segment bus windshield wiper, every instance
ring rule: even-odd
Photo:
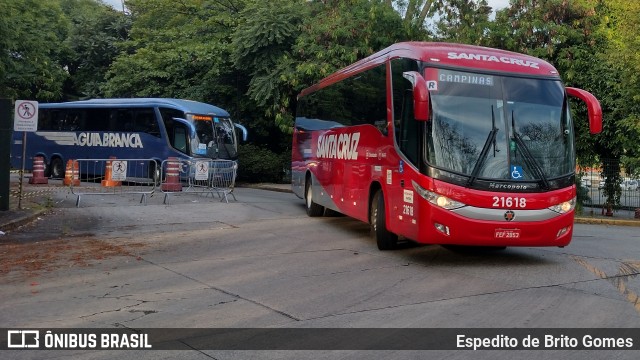
[[[495,158],[497,150],[496,147],[496,137],[499,130],[495,125],[495,119],[494,108],[492,104],[491,108],[492,122],[492,129],[489,134],[486,140],[478,160],[475,165],[466,186],[471,186],[475,181],[486,160],[487,155],[489,151],[490,146],[493,145],[493,155]]]
[[[521,150],[525,162],[529,168],[533,170],[536,175],[541,181],[544,189],[546,190],[550,189],[549,183],[541,167],[535,158],[531,153],[529,149],[522,139],[520,135],[516,130],[515,121],[514,111],[512,109],[512,127],[513,137],[516,143]]]

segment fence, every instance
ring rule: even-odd
[[[579,169],[577,174],[578,178],[578,201],[582,208],[582,216],[613,216],[627,218],[640,218],[640,181],[632,176],[620,171],[619,163],[609,160],[604,160],[601,167]],[[612,182],[615,173],[619,173],[620,182],[616,183]],[[615,202],[615,198],[610,198],[609,194],[615,194],[614,197],[619,195],[619,202]],[[612,179],[607,183],[607,177]]]
[[[81,197],[91,195],[139,195],[141,204],[147,204],[147,198],[159,189],[165,194],[164,203],[168,204],[169,196],[202,194],[207,195],[218,196],[221,201],[229,202],[229,196],[236,200],[233,193],[237,169],[237,162],[227,160],[186,160],[175,158],[170,158],[160,163],[152,159],[87,159],[69,160],[66,167],[64,184],[69,186],[72,194],[76,196],[76,207],[80,206]]]
[[[77,208],[83,195],[141,195],[140,203],[147,204],[147,196],[154,192],[159,179],[157,161],[150,159],[112,159],[87,159],[69,160],[66,167],[64,184],[70,186],[71,193],[77,196],[76,203]]]
[[[237,162],[229,160],[209,160],[205,159],[189,160],[170,158],[162,162],[162,176],[163,182],[160,188],[165,195],[163,203],[168,204],[169,196],[182,195],[193,195],[193,194],[217,196],[228,203],[228,197],[231,196],[235,200],[234,190],[237,171]]]

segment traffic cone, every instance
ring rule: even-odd
[[[105,177],[100,184],[104,187],[112,187],[121,186],[121,182],[112,180],[112,163],[109,159],[106,163],[105,173]],[[111,155],[110,159],[116,159],[116,157],[112,156]]]
[[[48,184],[48,179],[44,175],[44,156],[35,156],[33,160],[33,165],[32,176],[30,180],[29,179],[29,184]]]
[[[69,159],[67,162],[65,172],[65,177],[62,183],[66,186],[72,185],[75,186],[79,186],[80,184],[78,164],[76,161]]]
[[[179,175],[180,169],[180,160],[176,157],[169,157],[167,162],[166,169],[166,175],[164,181],[161,185],[161,190],[165,192],[177,192],[182,191],[182,185],[180,181]]]

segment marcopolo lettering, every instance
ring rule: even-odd
[[[324,134],[319,136],[317,145],[316,156],[319,158],[353,160],[358,160],[358,153],[357,151],[360,135],[359,131],[355,133],[331,134]]]
[[[87,146],[91,147],[95,146],[110,147],[144,148],[139,134],[131,133],[97,133],[81,132],[83,133],[74,134],[74,141],[73,145],[80,146]]]
[[[471,60],[493,62],[497,62],[502,63],[539,69],[539,63],[537,62],[504,56],[500,56],[481,54],[468,53],[464,53],[448,52],[448,58],[454,60]]]

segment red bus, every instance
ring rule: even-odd
[[[491,48],[445,43],[404,42],[393,45],[333,74],[299,93],[292,149],[292,189],[297,196],[305,199],[308,216],[321,216],[327,208],[369,223],[380,250],[395,248],[399,237],[425,244],[488,246],[565,246],[571,241],[576,200],[575,169],[575,138],[568,98],[574,97],[586,103],[591,134],[600,133],[602,126],[602,114],[599,102],[592,94],[580,89],[564,87],[556,69],[543,60],[525,55]]]

